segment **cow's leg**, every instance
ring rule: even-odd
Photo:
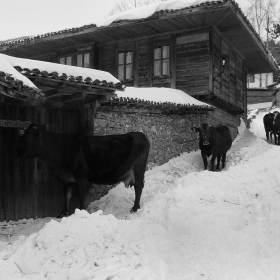
[[[88,181],[87,178],[83,177],[81,177],[76,179],[78,187],[78,191],[80,200],[80,209],[82,210],[86,210],[90,202],[89,191],[88,185]]]
[[[272,143],[273,136],[272,138],[273,132],[271,130],[269,133],[269,137],[268,142],[271,143]]]
[[[269,142],[269,137],[271,140],[271,132],[270,134],[270,138],[269,136],[269,132],[270,131],[266,130],[265,131],[267,142]]]
[[[201,155],[203,159],[204,165],[205,170],[207,170],[208,162],[206,154],[205,154],[201,152]]]
[[[220,166],[221,154],[218,154],[217,157],[217,163],[216,170],[219,170],[220,168]]]
[[[222,170],[225,166],[226,156],[226,154],[225,152],[222,156]]]
[[[211,159],[211,166],[210,171],[214,171],[214,166],[216,158],[216,156],[217,156],[214,152]]]
[[[64,185],[64,206],[61,212],[57,217],[58,218],[67,217],[69,215],[69,211],[70,201],[72,196],[73,190],[73,183],[69,183]]]
[[[139,208],[140,210],[140,202],[143,186],[144,188],[144,175],[145,171],[141,172],[136,172],[134,173],[135,183],[134,182],[135,198],[134,205],[130,211],[132,214],[132,212],[136,212]]]
[[[273,133],[274,137],[274,143],[276,146],[278,141],[277,140],[277,135],[274,131]],[[272,143],[272,142],[271,141],[271,143]]]

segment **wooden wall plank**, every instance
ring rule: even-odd
[[[51,216],[57,216],[63,206],[63,188],[61,184],[49,174],[46,164],[39,159],[16,158],[14,154],[20,136],[17,128],[0,127],[0,221],[7,220],[16,220],[26,218],[33,218]],[[0,103],[0,118],[4,118],[14,120],[27,120],[39,125],[46,124],[46,130],[59,133],[78,133],[80,121],[80,110],[64,110],[48,108],[35,108],[13,105],[9,105]],[[72,213],[79,203],[77,196],[71,204]],[[84,112],[90,117],[90,112]]]
[[[184,44],[176,45],[176,88],[184,91],[191,95],[204,94],[209,94],[209,73],[210,69],[209,56],[210,58],[209,49],[209,41],[203,41],[199,36],[200,40],[196,43],[193,38],[193,40]],[[179,40],[180,44],[182,42]]]

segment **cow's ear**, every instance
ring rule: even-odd
[[[198,127],[192,127],[191,130],[195,132],[199,132],[200,128]]]

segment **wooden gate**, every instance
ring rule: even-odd
[[[48,170],[44,162],[37,158],[33,159],[15,158],[15,151],[19,137],[19,128],[13,127],[3,126],[3,121],[0,127],[0,221],[8,220],[16,220],[24,218],[33,218],[51,216],[56,216],[61,210],[63,206],[63,188],[61,184],[49,174]],[[4,103],[0,103],[0,120],[12,120],[29,121],[38,125],[46,125],[46,129],[53,132],[74,133],[84,133],[84,129],[83,124],[87,124],[89,128],[93,127],[91,120],[86,116],[92,116],[90,110],[85,111],[35,107],[28,107],[16,105],[8,105]],[[73,200],[71,207],[72,213],[77,204],[77,198]]]

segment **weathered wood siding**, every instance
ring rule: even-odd
[[[178,36],[176,42],[176,88],[184,91],[190,95],[203,94],[209,94],[209,38],[208,33],[203,33],[201,34],[197,34]]]
[[[248,88],[247,91],[247,96],[248,104],[260,103],[265,102],[271,102],[276,98],[272,98],[275,96],[272,96],[272,91],[267,89],[259,89],[251,88],[253,89]]]
[[[117,77],[117,64],[116,66],[117,58],[117,45],[115,44],[110,44],[106,45],[102,45],[100,48],[100,66],[102,71],[105,71],[110,73],[114,76]]]
[[[61,210],[63,206],[63,189],[60,183],[50,175],[44,162],[39,159],[32,159],[16,158],[14,153],[19,139],[19,128],[0,127],[0,221],[7,220],[16,220],[24,218],[31,218],[51,216],[56,216]],[[0,119],[19,120],[27,120],[38,125],[45,124],[48,131],[69,133],[80,132],[80,123],[81,113],[78,111],[72,111],[55,109],[29,108],[22,106],[0,104]],[[77,201],[73,200],[72,207],[72,211],[77,205]]]
[[[213,83],[213,91],[215,95],[240,107],[243,108],[245,107],[244,100],[244,76],[243,61],[241,55],[227,42],[222,37],[217,31],[213,30],[212,34],[213,38],[212,40],[213,44],[213,74],[214,78]],[[221,58],[222,53],[224,55],[228,55],[224,69],[224,72],[220,76],[216,77],[222,71]]]
[[[139,46],[138,52],[139,58],[138,70],[139,82],[138,86],[141,87],[148,87],[149,85],[149,49],[150,43],[149,39],[142,39],[144,40],[139,40],[138,46]]]

